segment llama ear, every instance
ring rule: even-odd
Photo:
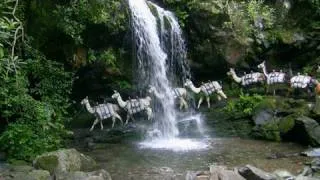
[[[114,93],[118,93],[116,92],[118,91],[114,90],[113,89]]]

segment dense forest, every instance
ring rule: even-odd
[[[96,102],[102,102],[111,95],[113,89],[117,89],[127,95],[138,90],[134,82],[134,68],[132,46],[132,30],[130,26],[130,11],[125,0],[1,0],[0,8],[0,138],[1,150],[6,152],[11,159],[20,159],[29,161],[41,153],[64,147],[64,139],[71,135],[68,126],[81,107],[79,102],[87,95]],[[160,5],[175,12],[183,29],[188,49],[188,59],[193,77],[198,82],[209,80],[222,80],[231,82],[227,77],[226,73],[230,67],[236,67],[243,71],[249,71],[250,67],[256,67],[262,60],[266,60],[270,68],[281,68],[287,70],[291,67],[294,72],[308,73],[315,77],[316,66],[320,61],[320,0],[271,0],[267,1],[259,0],[214,0],[154,0]]]

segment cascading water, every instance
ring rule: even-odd
[[[174,96],[171,82],[182,82],[182,79],[187,77],[189,72],[186,63],[186,51],[180,27],[174,16],[171,12],[164,10],[155,4],[152,3],[145,0],[128,0],[129,6],[131,11],[132,19],[133,36],[136,44],[135,49],[138,69],[137,72],[137,76],[139,79],[139,86],[146,88],[151,85],[156,89],[158,102],[154,109],[154,125],[150,134],[157,134],[157,136],[147,140],[141,144],[144,146],[158,148],[176,148],[176,146],[192,149],[197,148],[200,146],[204,147],[203,144],[199,144],[190,140],[182,140],[177,138],[179,131],[177,125],[177,113],[175,109]],[[148,2],[151,7],[155,12],[152,13],[148,5]],[[180,73],[177,79],[177,69],[178,67]],[[158,30],[158,21],[160,21],[160,30]],[[166,24],[170,24],[170,28],[165,28]],[[153,13],[158,13],[157,19]]]
[[[168,55],[168,64],[167,62],[168,75],[172,83],[173,82],[180,83],[187,78],[190,78],[190,74],[189,67],[186,60],[187,56],[187,52],[184,39],[182,37],[182,31],[178,22],[178,21],[173,13],[169,11],[167,11],[153,3],[149,2],[150,5],[156,9],[157,14],[160,21],[160,34],[161,46]]]

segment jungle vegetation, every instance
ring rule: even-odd
[[[67,123],[71,121],[79,106],[79,101],[88,94],[96,101],[101,101],[115,89],[127,92],[131,89],[136,89],[132,80],[132,43],[129,11],[125,0],[116,0],[1,0],[0,5],[0,136],[1,150],[8,153],[9,158],[27,160],[31,160],[38,154],[64,146],[64,140],[70,133],[66,127]],[[214,78],[224,78],[228,67],[233,66],[246,70],[263,59],[267,59],[272,65],[285,67],[290,62],[295,69],[302,69],[306,72],[313,74],[315,64],[320,62],[320,35],[320,0],[304,0],[300,1],[280,0],[265,1],[261,0],[159,0],[157,3],[175,12],[184,31],[188,49],[188,58],[196,80],[205,80]],[[219,71],[211,71],[215,68]]]

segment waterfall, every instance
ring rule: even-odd
[[[151,2],[148,3],[156,10],[156,14],[160,22],[160,35],[161,45],[164,50],[168,55],[168,64],[167,62],[168,75],[171,81],[182,84],[186,78],[191,78],[189,67],[186,60],[187,56],[187,51],[184,39],[182,37],[182,31],[179,24],[177,19],[173,13],[162,8]]]
[[[170,138],[177,136],[179,134],[178,129],[176,126],[176,115],[174,103],[174,96],[172,90],[171,84],[167,75],[168,74],[166,66],[166,62],[168,57],[164,50],[162,49],[157,27],[157,20],[152,13],[146,1],[144,0],[129,0],[129,4],[132,16],[132,25],[134,33],[134,39],[136,43],[136,52],[138,64],[138,72],[141,73],[139,77],[140,86],[145,87],[151,85],[155,87],[161,97],[158,97],[159,101],[159,107],[155,111],[155,128],[160,130],[163,137]]]
[[[148,88],[149,85],[154,86],[157,92],[155,93],[157,102],[153,109],[154,111],[154,123],[152,129],[149,134],[156,134],[157,138],[153,137],[146,143],[151,146],[157,148],[172,146],[174,149],[177,144],[182,148],[189,147],[193,148],[203,146],[196,143],[190,143],[190,140],[182,141],[177,138],[179,131],[177,125],[177,114],[174,101],[173,86],[178,86],[182,87],[184,79],[190,77],[189,69],[186,60],[186,49],[179,24],[173,13],[165,10],[153,3],[145,0],[127,0],[130,8],[132,20],[131,22],[133,35],[133,39],[135,43],[134,49],[137,67],[135,76],[138,80],[138,86],[142,88]]]

